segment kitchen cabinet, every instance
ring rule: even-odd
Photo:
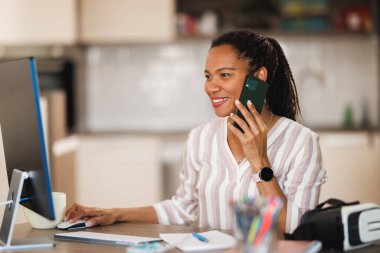
[[[74,174],[74,181],[76,192],[75,201],[85,205],[101,207],[129,207],[150,205],[162,200],[162,175],[161,164],[159,154],[161,147],[159,139],[154,137],[136,137],[116,134],[114,135],[80,135],[78,152],[76,156],[76,168]]]
[[[51,166],[51,175],[53,187],[53,191],[62,192],[66,192],[66,201],[67,207],[71,206],[75,201],[77,193],[77,188],[75,184],[76,173],[77,167],[76,159],[79,146],[79,138],[73,135],[54,142],[52,146],[51,158],[50,162]]]
[[[327,181],[322,187],[320,202],[330,198],[339,198],[346,201],[374,202],[380,204],[380,138],[379,134],[367,132],[361,132],[319,133],[324,166],[327,171]]]
[[[10,45],[14,46],[21,45],[69,45],[75,43],[77,30],[76,29],[76,0],[2,0],[0,10],[0,45],[5,46]]]
[[[115,0],[111,2],[102,0],[80,0],[80,18],[79,22],[80,30],[80,40],[84,43],[94,44],[99,43],[108,44],[136,42],[159,42],[172,40],[175,36],[175,4],[174,0]]]

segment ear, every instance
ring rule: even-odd
[[[267,79],[268,72],[266,68],[267,67],[262,67],[260,68],[255,72],[254,76],[261,80],[265,82]]]

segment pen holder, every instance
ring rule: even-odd
[[[276,197],[269,198],[244,198],[241,202],[233,204],[236,216],[236,224],[235,235],[241,242],[241,252],[248,253],[263,253],[276,252],[278,235],[277,224],[278,220],[277,218],[282,206],[282,202],[280,198]]]

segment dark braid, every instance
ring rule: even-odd
[[[249,74],[252,74],[261,67],[266,67],[267,71],[268,71],[267,82],[270,85],[268,91],[266,99],[266,104],[269,110],[278,115],[294,120],[300,115],[300,109],[298,100],[298,96],[293,76],[290,67],[282,49],[278,42],[275,39],[262,36],[258,33],[248,30],[241,30],[225,33],[212,41],[211,48],[212,48],[222,45],[229,45],[236,49],[240,57],[248,59],[249,63]]]

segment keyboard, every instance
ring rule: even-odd
[[[138,245],[139,244],[149,242],[161,241],[161,238],[145,237],[127,235],[113,234],[93,232],[79,231],[75,232],[59,233],[54,235],[54,238],[58,240],[73,241],[92,243],[109,244],[113,245],[126,246]]]

